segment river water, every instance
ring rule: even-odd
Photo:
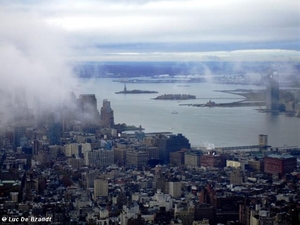
[[[129,125],[141,126],[145,128],[145,132],[173,132],[174,134],[181,133],[189,139],[192,146],[224,147],[229,146],[252,145],[258,144],[258,134],[267,134],[269,142],[273,147],[292,146],[300,146],[300,118],[294,117],[287,117],[284,115],[273,115],[265,113],[260,113],[256,110],[259,107],[202,107],[180,106],[180,104],[190,103],[195,104],[203,104],[210,100],[214,101],[218,103],[238,101],[238,99],[216,99],[219,98],[239,98],[239,96],[221,92],[216,92],[216,90],[253,89],[262,89],[263,87],[248,85],[229,85],[209,83],[193,83],[188,86],[178,84],[154,83],[156,84],[128,83],[127,90],[137,89],[144,90],[158,91],[158,94],[115,94],[115,92],[123,90],[124,84],[112,80],[108,78],[99,78],[95,79],[79,79],[78,84],[73,90],[77,97],[81,94],[95,94],[98,102],[98,109],[100,110],[103,99],[107,99],[111,102],[111,106],[114,111],[115,123],[125,123]],[[163,94],[190,94],[195,95],[199,99],[182,101],[152,100],[157,96]],[[173,111],[179,112],[173,115]]]

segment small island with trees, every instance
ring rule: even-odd
[[[196,99],[196,96],[195,95],[183,94],[165,94],[163,95],[157,96],[157,97],[153,99],[157,100],[185,100]]]

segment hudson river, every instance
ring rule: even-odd
[[[256,109],[259,107],[201,107],[181,106],[178,104],[193,103],[205,103],[211,99],[217,103],[238,101],[238,99],[213,99],[216,98],[239,98],[240,96],[214,91],[218,90],[251,89],[263,89],[263,87],[248,85],[228,85],[208,83],[202,83],[182,84],[155,84],[127,83],[127,90],[135,89],[157,91],[157,94],[115,94],[115,92],[120,91],[124,89],[124,84],[105,78],[100,78],[96,79],[79,79],[79,86],[72,88],[78,99],[79,94],[95,94],[98,101],[98,109],[100,110],[103,99],[107,99],[111,102],[111,106],[114,111],[115,123],[125,123],[129,125],[141,126],[145,128],[145,132],[173,132],[174,134],[181,133],[189,139],[192,146],[203,146],[220,147],[258,144],[258,134],[268,134],[269,144],[274,147],[291,146],[300,146],[300,118],[294,117],[287,117],[284,115],[274,115],[263,113],[259,113]],[[152,100],[157,96],[163,94],[190,94],[202,99],[188,100],[179,102],[175,100]],[[172,113],[174,110],[177,114]]]

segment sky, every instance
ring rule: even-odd
[[[56,59],[62,58],[68,61],[180,61],[243,60],[258,61],[269,60],[291,60],[298,61],[300,57],[300,0],[213,0],[208,1],[196,0],[126,0],[54,0],[50,1],[30,0],[26,1],[18,0],[0,0],[0,47],[5,48],[15,48],[21,53],[31,57],[50,56],[57,54]]]

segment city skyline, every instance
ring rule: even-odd
[[[0,218],[2,224],[43,222],[41,224],[160,225],[217,225],[300,224],[300,35],[300,2],[296,0],[213,0],[209,1],[185,0],[77,0],[47,1],[1,0],[0,5]]]

